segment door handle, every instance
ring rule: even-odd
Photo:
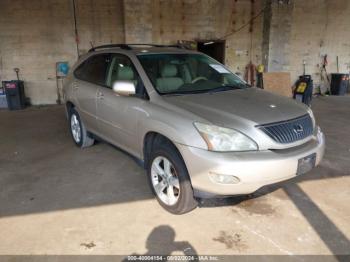
[[[78,84],[74,82],[73,85],[72,85],[75,90],[79,89],[79,88]]]

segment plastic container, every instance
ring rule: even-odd
[[[11,110],[17,110],[24,109],[25,107],[25,102],[24,85],[23,81],[17,80],[13,80],[11,81],[3,81],[3,87],[5,91],[8,109]]]
[[[345,95],[348,93],[349,89],[349,74],[345,74],[339,73],[335,74],[335,73],[331,75],[331,95]]]
[[[303,103],[309,106],[311,105],[312,96],[313,92],[313,81],[311,77],[311,75],[301,75],[303,76],[299,76],[299,79],[296,83],[296,87],[294,91],[293,97],[298,101]]]

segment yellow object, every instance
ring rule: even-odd
[[[304,93],[307,86],[308,85],[304,82],[303,82],[299,84],[296,91],[299,93]]]
[[[264,65],[260,64],[257,66],[257,72],[259,73],[263,73],[264,71]]]

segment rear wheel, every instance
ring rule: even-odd
[[[192,187],[186,167],[178,151],[170,142],[162,140],[162,143],[155,143],[152,150],[150,161],[148,165],[148,174],[152,190],[161,206],[171,213],[178,214],[182,214],[190,211],[197,206],[197,202],[194,197]]]
[[[70,129],[73,140],[77,146],[78,146],[82,148],[88,147],[94,144],[94,139],[90,137],[77,111],[73,108],[71,108],[69,112],[69,115]]]

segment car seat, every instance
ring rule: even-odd
[[[161,78],[157,78],[156,85],[157,89],[161,92],[169,92],[177,90],[181,86],[185,83],[184,82],[183,79],[177,76],[178,71],[176,65],[170,64],[166,64],[161,70]]]

